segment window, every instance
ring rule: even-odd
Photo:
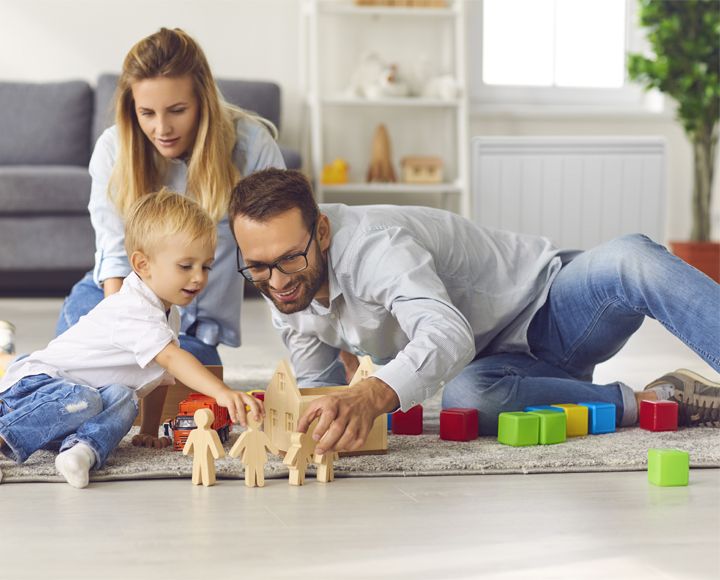
[[[289,432],[294,432],[295,430],[294,421],[294,417],[292,413],[285,413],[285,430]]]
[[[277,426],[277,413],[275,409],[270,409],[270,423],[272,428],[276,428]]]
[[[472,97],[475,104],[482,106],[507,107],[527,105],[614,108],[622,107],[640,110],[647,107],[646,97],[640,87],[628,84],[625,66],[626,52],[640,50],[643,33],[636,24],[635,0],[484,0],[469,5]]]

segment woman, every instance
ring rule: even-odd
[[[131,271],[124,245],[124,216],[130,205],[140,196],[164,186],[192,197],[218,222],[218,246],[209,286],[182,313],[180,345],[205,364],[221,364],[216,345],[240,346],[240,310],[243,294],[243,280],[235,269],[235,243],[227,222],[226,211],[231,190],[239,178],[268,167],[284,168],[283,158],[275,142],[276,130],[272,124],[226,103],[218,92],[205,55],[196,42],[181,29],[162,29],[134,45],[125,58],[116,94],[116,124],[104,132],[97,141],[89,166],[92,183],[89,210],[96,237],[95,268],[74,286],[62,307],[56,333],[62,333],[107,296],[119,290],[123,280]],[[151,405],[159,416],[165,392],[158,389],[159,402],[146,401],[145,417]],[[142,433],[157,435],[156,418],[143,425]]]

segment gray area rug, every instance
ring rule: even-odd
[[[654,433],[635,428],[623,429],[615,433],[571,439],[560,445],[515,448],[499,444],[494,437],[485,437],[469,442],[449,442],[438,439],[440,398],[439,394],[424,404],[424,434],[419,436],[389,436],[388,454],[340,458],[335,464],[336,477],[415,476],[477,474],[517,474],[563,472],[635,471],[646,469],[648,448],[676,448],[690,452],[690,466],[696,468],[720,468],[720,429],[696,428],[664,433]],[[100,471],[92,471],[91,481],[173,478],[191,478],[192,458],[173,451],[134,448],[130,443],[135,427]],[[54,469],[55,453],[42,451],[34,454],[25,464],[19,465],[0,457],[0,469],[3,473],[3,483],[64,481]],[[217,478],[243,479],[244,469],[239,460],[226,457],[216,462]],[[279,458],[269,455],[264,476],[269,479],[287,477],[287,470]],[[240,431],[235,430],[226,444],[226,452],[232,446]],[[308,476],[314,477],[314,467],[309,467]],[[243,388],[249,389],[248,383],[243,381]],[[261,379],[252,386],[263,384]]]

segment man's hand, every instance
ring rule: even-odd
[[[319,419],[313,433],[313,438],[317,443],[315,451],[320,454],[330,451],[353,451],[359,449],[365,442],[377,416],[395,409],[400,403],[396,392],[382,381],[373,376],[362,381],[342,392],[322,397],[312,402],[298,423],[298,431],[305,432],[314,420]]]

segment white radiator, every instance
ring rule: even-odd
[[[558,247],[585,249],[626,233],[644,233],[662,244],[665,236],[665,139],[653,137],[475,137],[472,143],[472,185],[475,221],[480,225],[549,237]]]

